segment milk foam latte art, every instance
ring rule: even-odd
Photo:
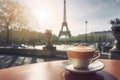
[[[73,64],[73,67],[77,69],[84,69],[82,68],[86,69],[92,61],[97,59],[100,55],[100,53],[96,53],[94,48],[93,48],[86,46],[75,46],[67,49],[69,50],[67,51],[69,60],[70,60],[71,64]],[[95,57],[93,56],[98,55]]]

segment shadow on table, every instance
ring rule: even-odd
[[[107,72],[103,71],[98,71],[100,72],[86,74],[75,73],[67,72],[63,72],[62,77],[63,79],[61,80],[117,80],[114,76]]]

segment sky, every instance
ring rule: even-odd
[[[85,34],[86,32],[86,26],[85,21],[87,21],[87,31],[88,33],[98,31],[104,31],[111,30],[111,27],[110,20],[113,20],[117,18],[120,18],[120,0],[66,0],[67,18],[68,27],[71,32],[72,35]],[[60,30],[61,30],[63,19],[63,0],[25,0],[25,2],[29,7],[31,10],[32,15],[35,17],[36,23],[37,21],[39,25],[38,28],[39,31],[43,32],[47,29],[53,30],[52,31],[52,33],[58,35]]]

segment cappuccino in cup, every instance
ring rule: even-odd
[[[76,46],[69,48],[67,52],[68,56],[69,59],[71,63],[75,69],[87,69],[89,65],[90,64],[96,60],[100,57],[100,53],[95,51],[95,49],[87,46]]]

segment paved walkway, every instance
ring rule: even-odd
[[[45,61],[44,60],[40,58],[32,57],[27,57],[15,56],[1,55],[0,56],[0,69],[4,68],[8,68],[9,67],[22,65],[34,63],[41,62]]]

